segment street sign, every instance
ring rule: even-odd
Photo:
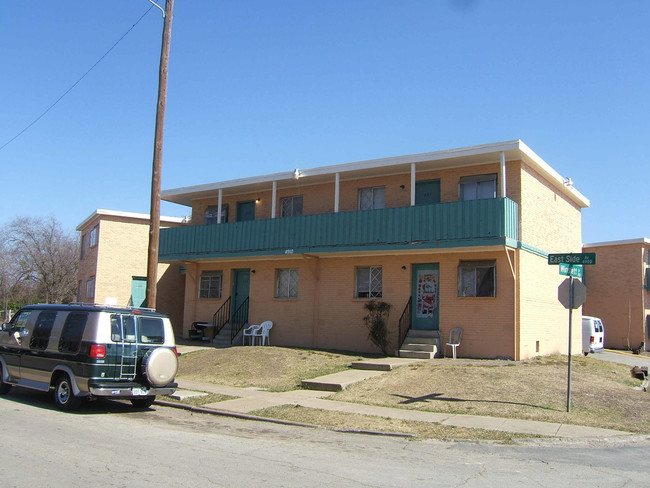
[[[548,265],[558,265],[562,263],[573,265],[596,265],[596,253],[565,253],[561,254],[548,254]]]
[[[558,288],[558,299],[565,309],[578,309],[586,300],[586,286],[581,281],[568,278],[567,277]],[[571,303],[571,286],[573,286],[573,303]]]
[[[559,263],[559,275],[570,276],[576,278],[583,278],[583,265],[571,265],[564,263]]]

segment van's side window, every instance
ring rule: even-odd
[[[140,324],[140,331],[141,335],[140,339],[142,343],[147,343],[160,344],[164,343],[164,330],[163,321],[157,318],[141,317],[139,318]]]
[[[14,319],[10,322],[12,328],[16,328],[25,327],[27,326],[27,323],[31,314],[31,311],[23,311],[14,317]]]
[[[111,316],[111,340],[115,342],[135,342],[136,338],[135,325],[134,317],[130,315],[120,315],[116,314]]]
[[[30,339],[30,349],[45,350],[48,344],[52,329],[57,313],[53,311],[49,311],[45,312],[41,312],[37,319],[33,333]]]
[[[88,317],[88,313],[73,312],[68,315],[65,322],[62,330],[58,348],[60,352],[71,353],[76,353],[79,351],[81,342]]]

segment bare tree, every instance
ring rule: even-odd
[[[4,230],[4,244],[11,262],[2,264],[9,275],[23,282],[30,282],[35,285],[39,300],[43,300],[47,303],[62,303],[71,301],[75,298],[77,290],[78,244],[76,236],[67,234],[62,231],[60,223],[53,217],[45,218],[17,217]],[[16,268],[13,272],[12,267]]]

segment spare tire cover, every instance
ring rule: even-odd
[[[159,387],[167,385],[174,380],[178,367],[178,363],[176,355],[171,349],[161,347],[148,351],[143,359],[144,371],[146,378],[151,385]]]

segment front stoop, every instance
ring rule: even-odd
[[[231,326],[228,322],[221,330],[209,343],[212,347],[219,348],[228,348],[236,344],[231,344],[231,338],[230,340],[231,330]]]
[[[400,358],[431,359],[435,357],[441,357],[440,352],[442,348],[440,331],[418,330],[411,329],[408,333],[398,353]]]

